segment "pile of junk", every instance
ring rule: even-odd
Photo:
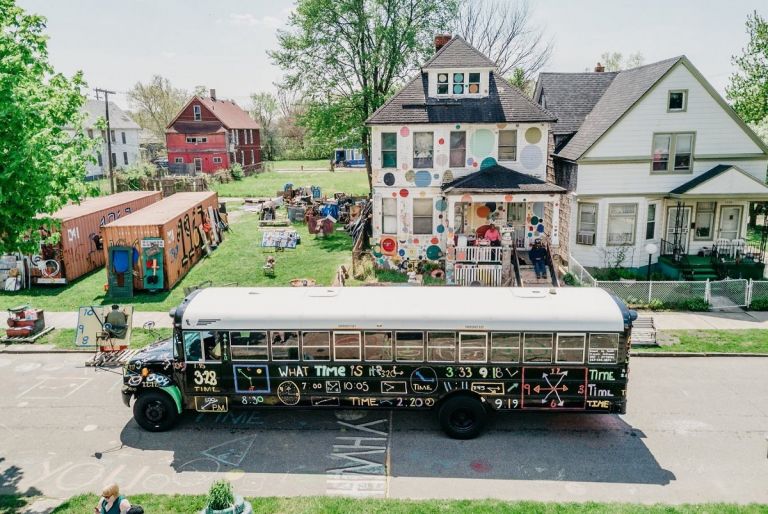
[[[303,221],[307,223],[309,233],[320,236],[324,236],[334,232],[336,224],[346,225],[358,218],[367,201],[367,197],[354,197],[342,192],[335,192],[332,197],[323,195],[320,187],[316,186],[296,187],[288,182],[281,193],[283,202],[286,206],[289,220],[293,222]]]
[[[53,329],[52,328],[46,329],[45,325],[44,310],[31,308],[27,305],[7,309],[8,313],[7,324],[9,328],[5,329],[6,335],[1,341],[31,341]]]

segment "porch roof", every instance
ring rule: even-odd
[[[567,190],[554,184],[549,183],[529,175],[496,164],[485,168],[478,172],[471,173],[467,176],[456,179],[442,186],[443,192],[456,194],[470,192],[529,193],[553,193],[564,194]]]
[[[712,196],[742,197],[754,200],[763,200],[768,199],[768,187],[753,176],[736,166],[720,164],[670,191],[669,195],[673,197]]]

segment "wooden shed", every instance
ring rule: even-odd
[[[129,191],[101,197],[84,199],[80,204],[69,204],[50,216],[60,221],[61,227],[49,231],[59,231],[61,235],[60,242],[56,245],[42,245],[40,255],[32,256],[33,267],[31,273],[34,282],[40,284],[64,284],[104,265],[105,261],[102,244],[99,239],[100,227],[130,214],[161,200],[162,194],[157,191]]]
[[[119,219],[102,227],[101,233],[104,241],[104,258],[109,259],[110,248],[131,248],[130,266],[133,277],[133,290],[164,289],[169,291],[210,249],[210,245],[217,245],[222,238],[218,223],[218,198],[216,192],[181,192],[168,197],[141,211]],[[108,278],[114,267],[108,262],[107,268]],[[160,279],[153,281],[150,277]]]

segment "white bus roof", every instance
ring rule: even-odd
[[[233,330],[264,329],[289,330],[371,330],[375,329],[426,330],[497,330],[520,331],[618,332],[624,330],[624,318],[621,308],[607,292],[598,288],[560,288],[442,287],[347,287],[337,288],[312,287],[308,288],[206,288],[181,305],[182,312],[182,329]]]

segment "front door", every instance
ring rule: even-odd
[[[202,172],[202,159],[200,158],[196,158],[194,159],[195,171],[198,172]]]
[[[525,202],[515,202],[507,204],[507,224],[512,227],[514,241],[517,248],[525,248],[525,240],[527,232],[526,228],[526,206]]]
[[[666,231],[666,239],[669,243],[673,243],[680,246],[683,253],[687,252],[690,226],[691,212],[691,207],[669,207],[667,212]]]
[[[721,209],[721,213],[718,234],[718,238],[732,240],[739,238],[741,222],[742,206],[723,206]]]

